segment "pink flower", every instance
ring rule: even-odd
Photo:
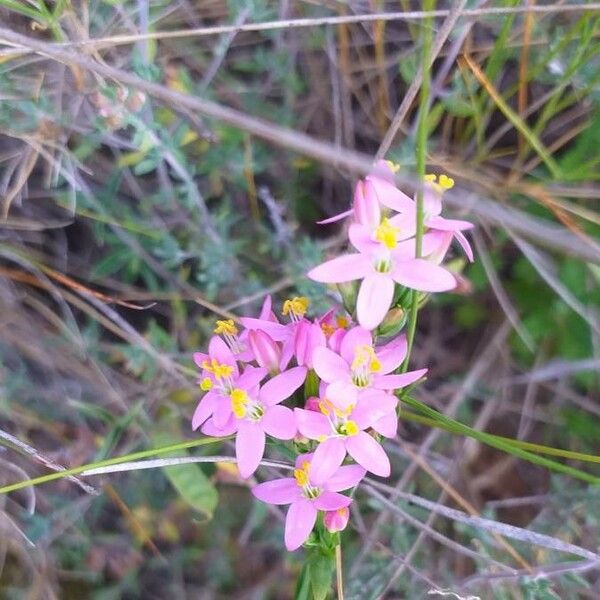
[[[226,343],[219,336],[213,336],[210,341],[208,354],[197,352],[193,357],[195,362],[202,370],[202,377],[200,381],[200,387],[206,393],[200,401],[194,413],[192,420],[192,426],[194,430],[201,426],[208,419],[212,416],[217,427],[223,427],[231,414],[230,401],[229,397],[234,388],[249,389],[257,385],[267,375],[267,370],[263,368],[247,367],[244,372],[240,374],[234,355]]]
[[[390,374],[401,365],[407,355],[407,344],[405,336],[400,336],[385,346],[375,349],[373,345],[371,332],[361,327],[355,327],[348,332],[342,341],[339,355],[324,347],[315,348],[313,360],[315,371],[322,381],[331,384],[328,388],[327,393],[332,401],[340,403],[340,408],[345,408],[351,404],[355,404],[359,394],[370,388],[378,390],[396,390],[417,381],[426,373],[428,369],[422,369],[401,374]]]
[[[368,329],[374,329],[382,322],[392,303],[396,283],[406,287],[426,292],[437,292],[451,289],[456,286],[456,279],[446,270],[426,260],[414,258],[414,240],[398,241],[393,231],[394,227],[388,220],[380,226],[381,230],[378,235],[382,243],[373,244],[369,234],[362,229],[355,228],[350,238],[359,253],[341,255],[314,268],[307,274],[310,279],[325,283],[342,283],[362,279],[357,299],[357,313],[359,324]]]
[[[345,529],[348,523],[350,514],[348,507],[343,507],[337,510],[326,512],[324,516],[324,524],[327,530],[332,533],[340,532]]]
[[[277,439],[290,440],[296,435],[297,429],[294,415],[291,409],[280,405],[281,402],[293,394],[302,384],[306,376],[306,367],[295,367],[272,378],[261,387],[257,384],[252,387],[237,387],[229,393],[230,415],[222,427],[218,428],[215,416],[207,422],[202,430],[206,435],[225,436],[237,432],[236,441],[236,454],[238,467],[241,477],[248,478],[253,474],[263,458],[267,434]]]
[[[470,262],[474,260],[472,248],[462,231],[474,228],[473,224],[467,221],[452,219],[447,219],[441,216],[442,206],[442,195],[444,190],[452,188],[455,182],[452,179],[444,175],[440,175],[439,179],[434,175],[428,175],[424,191],[424,205],[425,217],[424,222],[425,226],[433,230],[447,232],[451,232],[463,249]]]
[[[270,335],[261,329],[248,330],[248,341],[255,360],[260,366],[268,369],[270,373],[275,374],[279,371],[282,352],[280,345],[272,339]]]
[[[357,486],[366,473],[359,465],[353,465],[343,466],[336,470],[327,481],[315,481],[312,472],[312,462],[313,458],[311,454],[297,456],[294,477],[273,480],[257,485],[252,490],[253,495],[266,503],[280,505],[291,504],[286,516],[285,529],[285,547],[290,551],[296,550],[307,540],[315,524],[319,510],[324,511],[336,511],[350,505],[352,499],[338,492]]]
[[[298,429],[303,436],[320,442],[315,451],[312,463],[312,472],[315,481],[326,481],[330,475],[339,468],[347,454],[368,471],[386,478],[390,473],[390,462],[385,452],[379,443],[365,431],[372,426],[375,421],[393,412],[397,404],[397,397],[375,390],[362,393],[355,405],[351,404],[344,408],[340,408],[333,399],[323,398],[319,404],[320,412],[312,411],[296,408],[295,413]]]

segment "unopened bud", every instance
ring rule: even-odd
[[[344,530],[348,523],[350,514],[348,507],[344,507],[337,510],[325,512],[324,521],[325,526],[329,532],[334,533]]]
[[[250,330],[248,333],[248,339],[251,349],[258,364],[262,367],[266,368],[272,373],[278,372],[281,355],[281,351],[277,343],[265,332],[261,330]]]
[[[355,190],[353,207],[355,220],[359,223],[371,229],[377,228],[381,221],[381,211],[378,198],[372,182],[368,180],[362,181],[361,179],[357,184]]]
[[[407,313],[402,307],[393,307],[386,315],[383,321],[378,328],[378,334],[385,337],[390,337],[395,335],[401,331],[407,322]]]
[[[352,282],[341,283],[337,285],[339,291],[342,298],[342,302],[345,309],[351,316],[354,312],[356,304],[356,300],[358,292],[358,281],[350,281]]]

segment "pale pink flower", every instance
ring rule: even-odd
[[[308,278],[325,283],[342,283],[362,279],[357,299],[357,315],[359,323],[367,329],[374,329],[382,322],[392,303],[396,283],[406,287],[426,292],[436,292],[449,290],[456,286],[456,280],[451,273],[427,260],[414,258],[414,240],[397,241],[391,236],[382,235],[382,239],[389,239],[389,243],[376,244],[372,248],[370,239],[358,239],[366,232],[355,229],[356,236],[350,238],[355,247],[359,245],[359,253],[343,255],[328,261],[312,269],[308,274]]]
[[[338,492],[355,487],[365,475],[365,470],[357,465],[342,466],[330,475],[327,481],[316,481],[312,473],[312,454],[297,456],[294,477],[285,478],[269,481],[256,486],[251,490],[254,496],[266,503],[280,505],[290,504],[285,521],[285,546],[290,551],[296,550],[307,540],[314,527],[319,511],[335,511],[351,505],[352,499]]]
[[[277,439],[290,440],[296,435],[297,429],[294,415],[291,409],[279,404],[293,394],[303,383],[306,376],[306,367],[295,367],[274,377],[261,386],[256,385],[250,389],[238,387],[230,392],[230,415],[222,428],[216,428],[214,418],[208,421],[202,429],[203,433],[214,436],[226,436],[236,432],[236,453],[238,469],[242,478],[248,478],[254,473],[263,458],[267,434]]]
[[[364,430],[371,428],[374,422],[394,411],[397,404],[397,398],[378,390],[372,390],[362,393],[355,404],[350,404],[345,408],[340,408],[333,399],[322,398],[319,404],[320,412],[295,408],[295,414],[299,432],[306,437],[320,442],[315,451],[312,463],[312,472],[315,481],[326,481],[330,475],[338,469],[347,454],[368,471],[380,476],[388,477],[390,473],[390,462],[385,452],[379,443]]]
[[[220,428],[224,426],[231,414],[231,409],[229,396],[235,388],[250,389],[257,385],[267,374],[267,369],[262,368],[248,367],[240,374],[235,357],[228,345],[219,336],[213,336],[209,343],[208,354],[198,352],[193,355],[194,361],[202,370],[200,386],[206,393],[199,402],[192,419],[192,426],[194,430],[201,426],[209,417],[214,417],[215,425]]]
[[[418,380],[426,373],[428,369],[421,369],[400,374],[390,374],[401,365],[407,354],[407,346],[406,337],[402,335],[382,347],[374,348],[371,332],[361,327],[354,327],[346,335],[342,341],[339,354],[323,347],[315,349],[313,360],[315,371],[322,381],[331,384],[327,391],[329,399],[337,403],[342,410],[351,404],[355,404],[359,394],[370,388],[383,391],[400,389]]]
[[[325,513],[323,518],[326,529],[331,533],[336,533],[345,529],[348,523],[350,515],[349,507],[343,507],[334,511],[329,511]]]

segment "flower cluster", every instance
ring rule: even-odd
[[[340,284],[362,279],[355,297],[344,299],[345,312],[333,309],[314,319],[307,318],[309,300],[301,296],[284,301],[279,319],[274,312],[271,297],[267,297],[258,317],[218,321],[206,353],[196,352],[193,359],[201,371],[199,385],[204,394],[193,415],[192,427],[214,437],[235,435],[235,450],[239,473],[244,479],[252,476],[263,459],[268,435],[296,455],[293,476],[257,484],[252,491],[256,498],[271,504],[289,505],[285,526],[285,545],[293,551],[307,541],[316,525],[332,533],[346,528],[352,496],[340,493],[355,488],[367,472],[383,477],[390,476],[391,466],[381,441],[396,436],[398,420],[398,391],[419,381],[428,369],[409,371],[402,367],[408,351],[401,318],[392,329],[383,326],[406,309],[411,289],[426,293],[451,289],[458,283],[454,275],[440,265],[454,237],[472,260],[472,251],[462,232],[472,226],[468,222],[446,219],[441,216],[441,194],[454,183],[447,176],[428,177],[424,196],[425,214],[421,256],[416,258],[416,203],[393,185],[393,169],[383,161],[376,172],[357,183],[352,210],[328,221],[352,216],[348,239],[357,252],[345,254],[314,268],[307,276],[317,281]]]

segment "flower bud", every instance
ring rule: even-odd
[[[277,343],[265,332],[261,330],[250,330],[248,333],[248,340],[255,359],[260,366],[266,368],[272,373],[278,372],[281,355],[281,351]]]
[[[306,366],[312,369],[312,357],[315,347],[326,346],[326,338],[324,333],[319,325],[306,321],[300,321],[296,327],[294,343],[294,349],[297,362],[299,366]]]
[[[329,532],[334,533],[344,530],[348,523],[350,514],[348,507],[344,507],[337,510],[324,512],[324,522],[325,526]]]
[[[349,282],[337,284],[338,291],[339,291],[342,298],[342,302],[345,309],[349,314],[353,314],[356,306],[356,301],[358,293],[358,282],[356,281]]]
[[[317,396],[312,396],[307,399],[305,404],[304,409],[307,410],[318,412],[320,412],[320,409],[319,404],[320,400]]]
[[[390,337],[394,336],[401,331],[401,329],[405,326],[407,319],[407,313],[402,307],[393,307],[386,315],[383,321],[378,328],[378,334],[385,337]]]
[[[355,190],[353,207],[355,220],[359,223],[371,229],[375,228],[380,224],[381,218],[381,212],[378,198],[372,183],[368,180],[364,181],[360,180],[357,184]]]

